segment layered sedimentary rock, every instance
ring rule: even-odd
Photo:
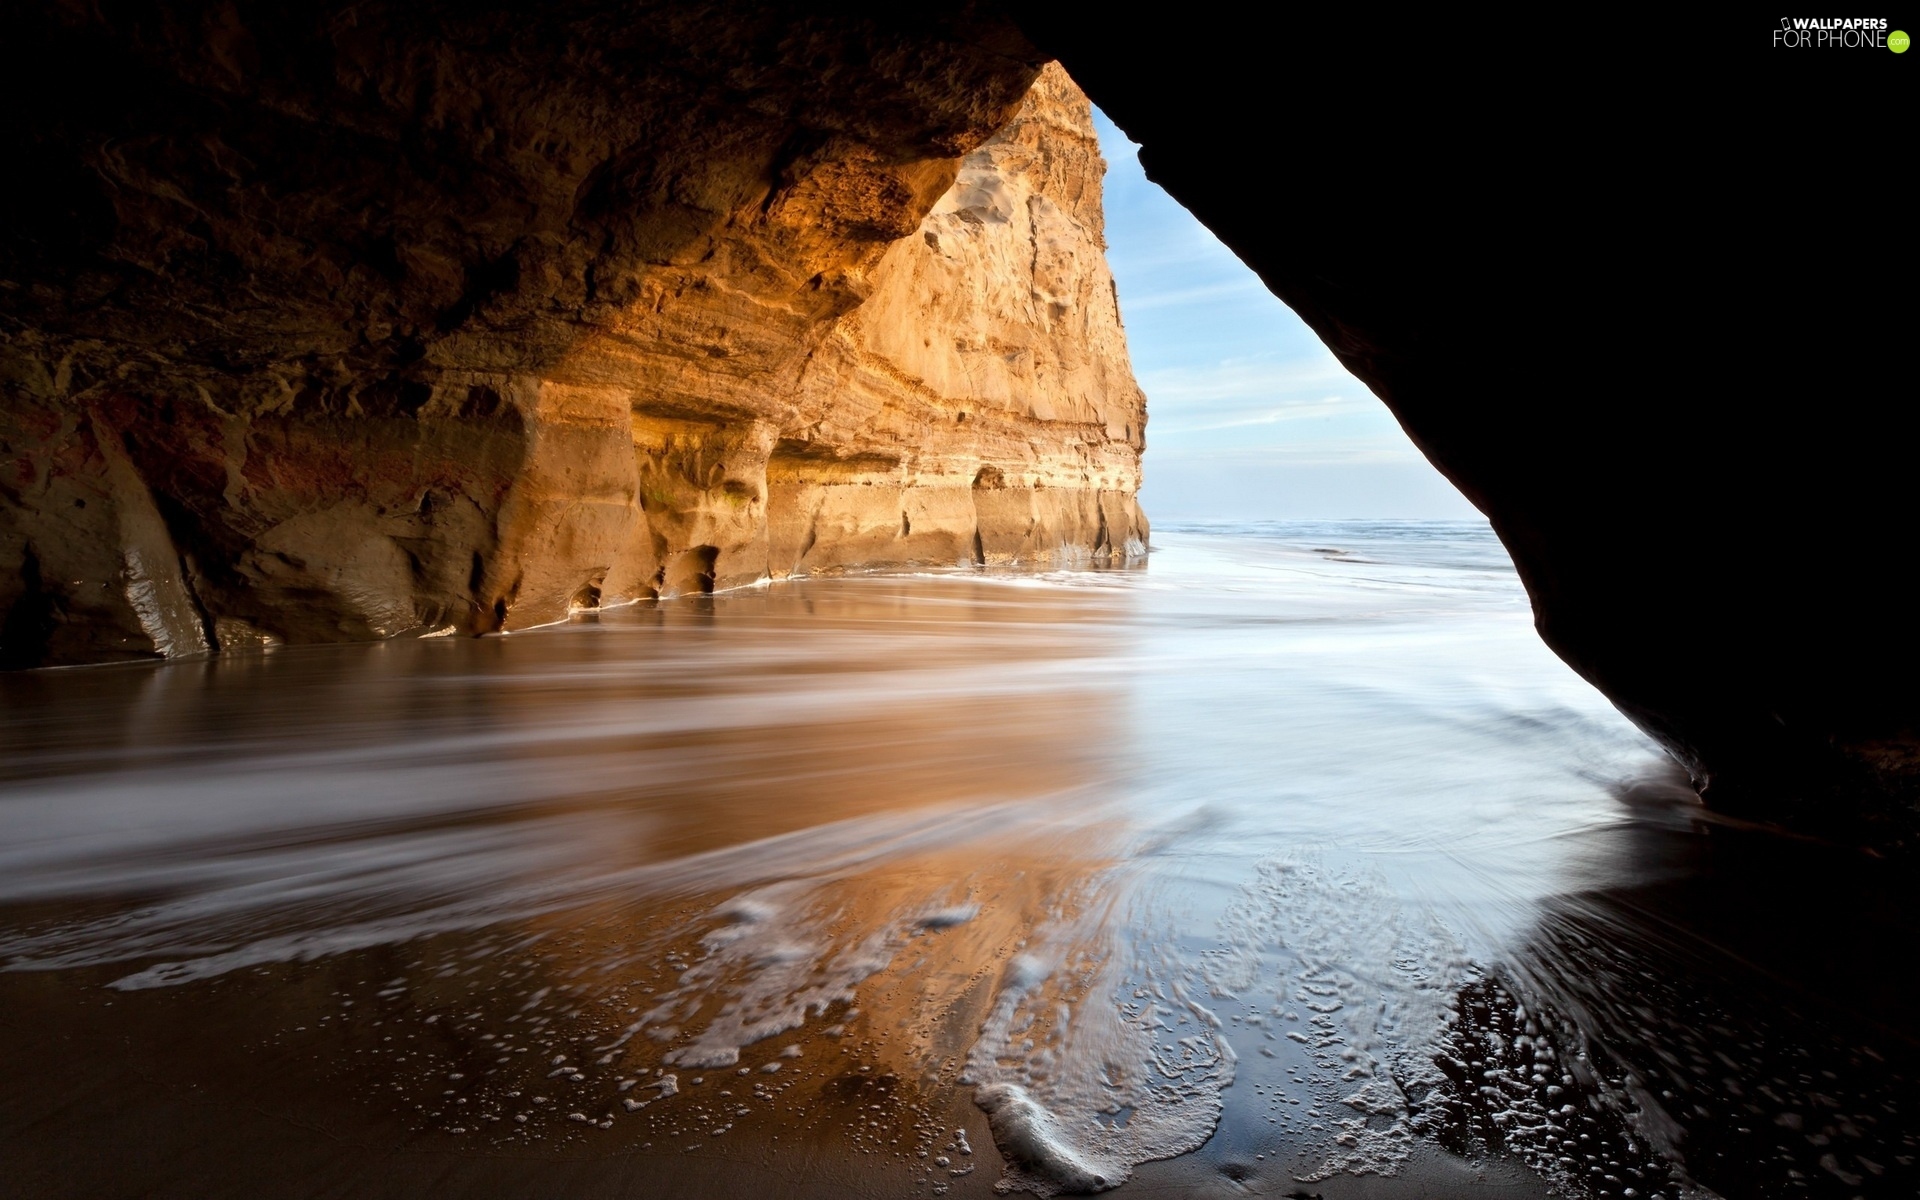
[[[913,235],[892,246],[873,274],[873,290],[861,306],[837,322],[803,373],[800,408],[821,416],[773,445],[767,469],[769,568],[773,575],[843,564],[1042,562],[1143,554],[1148,530],[1135,502],[1146,405],[1129,366],[1113,282],[1105,263],[1099,188],[1103,171],[1087,99],[1058,66],[1048,66],[1013,121],[961,164],[957,180]]]
[[[296,17],[243,6],[190,22],[159,5],[146,22],[55,12],[40,32],[54,56],[82,77],[116,69],[147,89],[145,99],[37,103],[30,154],[46,165],[7,244],[0,506],[2,652],[11,666],[176,654],[262,642],[374,638],[447,627],[474,633],[546,623],[583,606],[701,591],[830,567],[1046,560],[1140,552],[1146,531],[1135,504],[1143,419],[1102,254],[1098,156],[1086,100],[1057,67],[1032,84],[1038,65],[923,23],[907,34],[866,21],[785,17],[751,5],[669,5],[549,16],[355,7]]]

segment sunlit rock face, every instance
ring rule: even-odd
[[[892,246],[872,274],[873,290],[861,306],[836,323],[804,373],[800,406],[814,421],[773,445],[767,473],[770,571],[776,575],[834,565],[1072,560],[1143,554],[1148,529],[1135,503],[1146,402],[1130,371],[1112,277],[1105,263],[1099,188],[1104,171],[1086,98],[1058,66],[1048,66],[1013,121],[961,163],[957,180],[912,236]]]
[[[748,4],[670,4],[474,14],[458,6],[356,6],[294,15],[246,4],[191,18],[163,4],[107,22],[85,10],[51,12],[19,42],[73,81],[59,96],[18,96],[30,185],[5,224],[0,479],[0,654],[13,666],[186,653],[271,640],[304,642],[523,627],[564,617],[570,609],[847,566],[1082,558],[1140,551],[1146,530],[1134,504],[1143,418],[1102,253],[1098,155],[1085,98],[1056,67],[1030,92],[1040,61],[1012,29],[811,17]]]

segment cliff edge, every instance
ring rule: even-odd
[[[331,77],[272,70],[272,37],[311,57],[306,30],[167,28],[134,43],[129,66],[171,99],[151,109],[176,125],[110,144],[87,137],[85,107],[49,119],[42,158],[71,147],[62,237],[13,244],[0,377],[0,562],[0,659],[15,667],[187,654],[239,646],[526,628],[587,608],[847,568],[1085,560],[1143,553],[1147,527],[1135,503],[1145,418],[1103,253],[1099,155],[1086,98],[1057,65],[1033,73],[986,48],[923,69],[887,52],[883,33],[832,25],[831,57],[879,64],[818,81],[794,70],[795,46],[741,47],[751,26],[723,8],[712,24],[650,31],[649,52],[682,64],[640,94],[608,95],[581,30],[569,29],[566,74],[449,39],[437,65],[384,58],[361,30],[332,29]],[[409,137],[421,102],[458,109],[460,144]],[[754,106],[727,92],[765,54]],[[851,107],[894,113],[851,129],[835,115]],[[520,85],[530,93],[520,110],[496,109]]]

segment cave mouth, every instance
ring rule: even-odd
[[[1137,147],[1096,105],[1095,125],[1107,165],[1104,186],[1106,244],[1134,368],[1149,396],[1149,438],[1143,461],[1142,507],[1159,523],[1331,520],[1482,520],[1479,514],[1413,444],[1385,406],[1236,254],[1141,170]],[[1285,143],[1284,122],[1273,136]]]
[[[920,11],[749,3],[545,6],[197,6],[154,0],[135,18],[85,5],[26,13],[7,47],[64,80],[0,71],[28,186],[3,196],[0,367],[0,661],[179,663],[0,675],[0,1014],[42,1036],[0,1040],[9,1095],[8,1168],[54,1196],[149,1195],[156,1179],[271,1194],[312,1179],[391,1193],[630,1189],[754,1195],[774,1168],[798,1195],[1092,1190],[1153,1171],[1162,1190],[1405,1187],[1422,1193],[1913,1193],[1912,883],[1899,849],[1913,769],[1911,609],[1900,554],[1830,551],[1909,544],[1911,415],[1898,354],[1911,324],[1877,276],[1834,255],[1768,256],[1758,280],[1700,248],[1733,231],[1907,217],[1897,153],[1801,173],[1717,161],[1697,138],[1792,91],[1744,88],[1740,115],[1672,103],[1649,127],[1569,60],[1595,39],[1515,24],[1545,78],[1466,70],[1511,47],[1483,23],[1388,39],[1292,14],[1131,26],[1068,6]],[[1078,572],[1140,558],[1138,386],[1113,352],[1121,302],[1095,266],[1085,102],[1053,54],[1140,140],[1153,173],[1273,289],[1492,521],[1294,520],[1167,521],[1149,571]],[[1210,351],[1211,384],[1165,370],[1155,441],[1197,439],[1232,501],[1252,502],[1228,460],[1355,398],[1323,365]],[[1832,395],[1833,421],[1727,423],[1728,361],[1765,362],[1759,400]],[[1286,147],[1322,177],[1251,187],[1246,113],[1305,113]],[[1137,312],[1188,315],[1171,344],[1204,348],[1203,279],[1143,292]],[[1295,455],[1292,474],[1369,465],[1360,435]],[[1653,730],[1731,816],[1711,814],[1643,730]],[[1571,134],[1537,151],[1514,94]],[[1746,319],[1742,289],[1808,326]],[[1779,571],[1782,541],[1823,569]]]

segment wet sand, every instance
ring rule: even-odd
[[[8,753],[0,769],[0,1036],[0,1194],[27,1196],[627,1195],[968,1196],[1120,1186],[1122,1195],[1909,1195],[1915,1190],[1913,892],[1886,863],[1705,820],[1656,749],[1536,643],[1519,586],[1485,530],[1448,524],[1170,533],[1145,571],[824,579],[609,613],[521,636],[288,650],[201,663],[34,673],[0,680]]]

